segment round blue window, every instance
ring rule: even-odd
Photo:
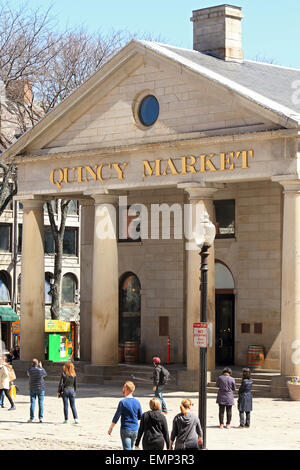
[[[152,95],[147,95],[142,101],[139,108],[139,117],[143,125],[148,126],[149,126],[153,125],[156,121],[158,117],[159,113],[159,104],[157,99]]]

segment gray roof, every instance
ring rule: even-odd
[[[289,110],[291,116],[300,114],[300,92],[297,93],[298,99],[296,99],[296,91],[300,89],[300,70],[264,63],[246,60],[242,63],[224,61],[215,57],[196,51],[163,44],[143,41],[144,46],[171,57],[175,60],[181,61],[185,65],[190,66],[200,73],[207,72],[217,78],[220,83],[224,81],[238,88],[252,92],[255,101],[255,95],[266,98],[266,105],[272,107],[272,102],[277,104],[284,111]]]

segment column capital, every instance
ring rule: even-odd
[[[23,210],[27,210],[42,209],[46,201],[43,199],[17,199],[23,206]]]
[[[272,177],[272,182],[277,182],[284,187],[284,192],[300,192],[300,179],[299,175],[280,175]]]
[[[118,203],[119,195],[119,194],[114,193],[110,192],[107,190],[101,190],[103,191],[94,192],[87,194],[88,196],[94,200],[94,204],[96,205],[105,204],[111,204],[115,205]]]
[[[190,200],[194,200],[213,199],[213,195],[221,188],[210,185],[209,187],[200,183],[192,182],[188,183],[181,183],[177,184],[178,189],[182,189],[189,194],[189,198]]]

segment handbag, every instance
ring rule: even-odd
[[[9,375],[9,382],[14,382],[12,381],[16,380],[16,375],[14,370],[12,366],[8,366],[10,367],[7,367]]]
[[[16,397],[16,387],[15,385],[11,385],[9,389],[9,394],[13,401]]]

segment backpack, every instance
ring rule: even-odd
[[[161,370],[160,371],[160,383],[164,385],[168,383],[170,380],[170,373],[167,369],[162,366],[160,366]]]

